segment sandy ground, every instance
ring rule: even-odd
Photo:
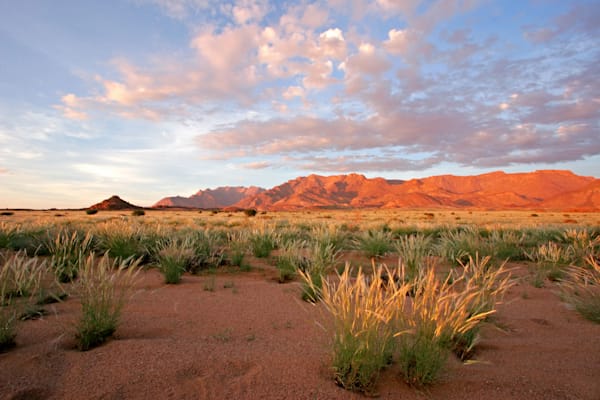
[[[324,315],[320,306],[312,306],[299,300],[299,283],[279,284],[272,279],[272,273],[259,272],[202,276],[185,276],[181,284],[166,286],[156,270],[143,273],[132,299],[124,310],[122,322],[114,338],[102,346],[87,352],[77,352],[70,329],[79,309],[77,298],[47,308],[52,313],[41,319],[21,323],[17,337],[18,347],[0,355],[0,399],[348,399],[365,397],[344,390],[334,384],[328,365],[330,335],[316,323]],[[561,399],[600,400],[600,326],[585,320],[561,303],[554,286],[537,289],[525,282],[512,288],[493,323],[485,325],[476,363],[466,365],[454,359],[450,360],[447,372],[438,383],[428,389],[419,391],[405,385],[394,366],[384,372],[379,387],[380,399]],[[203,290],[213,280],[215,291]]]

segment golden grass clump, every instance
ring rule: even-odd
[[[398,303],[405,298],[410,288],[407,284],[386,286],[389,282],[383,279],[385,271],[389,277],[395,274],[383,267],[373,268],[373,277],[365,275],[360,268],[355,278],[352,277],[352,271],[348,264],[343,272],[334,280],[324,279],[320,291],[322,302],[333,319],[333,355],[332,366],[336,383],[347,389],[374,395],[380,371],[391,362],[395,346],[394,339],[398,334],[394,320],[398,316],[397,309]],[[317,290],[310,274],[299,272],[310,287]]]

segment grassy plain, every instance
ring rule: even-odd
[[[488,331],[507,292],[527,300],[535,290],[543,288],[594,324],[600,314],[600,213],[575,213],[532,211],[442,210],[314,210],[258,213],[185,210],[146,210],[145,215],[134,215],[129,211],[102,211],[90,215],[81,210],[13,211],[0,214],[1,317],[0,334],[7,339],[0,347],[17,353],[30,325],[17,319],[27,315],[46,315],[46,302],[60,301],[83,306],[83,315],[71,317],[77,329],[63,329],[63,333],[80,340],[82,323],[93,341],[75,346],[85,350],[103,343],[121,327],[120,318],[127,320],[126,293],[137,284],[121,277],[123,271],[143,270],[141,276],[161,273],[165,284],[184,287],[193,275],[201,277],[200,292],[213,293],[228,289],[235,294],[245,283],[230,277],[247,275],[297,289],[296,298],[323,304],[325,315],[322,323],[330,337],[332,381],[350,390],[378,395],[380,375],[390,369],[409,385],[420,387],[438,383],[453,360],[471,362],[478,353],[483,332]],[[85,293],[102,293],[102,309],[89,309],[97,303]],[[101,265],[93,264],[94,255],[103,255]],[[218,285],[221,275],[227,278],[225,283]],[[33,272],[27,276],[23,265]],[[118,266],[111,272],[106,265]]]

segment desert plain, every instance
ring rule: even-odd
[[[161,269],[148,248],[144,248],[138,275],[129,290],[117,329],[106,341],[88,351],[80,351],[73,331],[82,309],[76,280],[51,287],[69,295],[61,301],[43,306],[36,318],[16,322],[15,346],[0,354],[0,399],[333,399],[364,398],[366,394],[337,386],[332,367],[332,318],[322,303],[302,301],[303,279],[293,271],[283,280],[279,262],[290,250],[286,243],[294,243],[303,258],[309,258],[310,242],[329,232],[344,239],[324,278],[334,281],[344,266],[369,269],[374,265],[398,266],[400,255],[392,242],[403,236],[421,234],[433,237],[428,257],[434,258],[441,274],[461,268],[443,256],[440,243],[443,231],[462,230],[475,233],[482,251],[495,252],[490,232],[509,232],[518,249],[492,257],[492,266],[502,265],[510,274],[510,286],[494,306],[495,312],[481,322],[474,353],[464,362],[449,351],[444,368],[433,383],[421,386],[407,384],[394,360],[381,370],[375,388],[367,394],[384,399],[549,399],[600,400],[600,325],[581,316],[560,292],[565,279],[543,272],[542,260],[534,258],[535,250],[553,240],[566,250],[569,236],[584,231],[591,242],[599,236],[600,214],[579,212],[452,210],[313,210],[290,212],[263,212],[251,217],[245,213],[189,210],[145,210],[145,215],[133,216],[129,210],[103,211],[89,215],[82,210],[6,211],[0,220],[0,230],[7,239],[2,246],[0,259],[5,265],[19,250],[51,269],[53,255],[39,247],[61,232],[89,232],[98,237],[121,229],[168,238],[191,232],[215,233],[214,252],[220,259],[212,265],[203,265],[183,274],[178,284],[166,284]],[[275,236],[274,247],[267,256],[256,256],[248,242],[242,247],[243,261],[234,266],[231,255],[233,243],[241,233],[256,234],[270,232]],[[379,254],[373,255],[360,239],[367,232],[384,232],[391,243]],[[40,242],[16,240],[24,231]],[[557,270],[566,272],[574,262],[564,260]],[[50,276],[44,276],[41,285],[57,285]],[[104,251],[102,237],[93,246],[99,252]],[[590,248],[592,258],[599,256],[597,243]]]

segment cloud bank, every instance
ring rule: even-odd
[[[205,0],[137,0],[140,5],[157,7],[170,17],[191,26],[188,47],[177,58],[155,55],[145,64],[122,58],[112,60],[113,74],[94,76],[90,93],[66,93],[56,107],[68,119],[87,121],[108,113],[121,118],[168,122],[197,118],[212,112],[231,112],[231,119],[198,129],[195,140],[199,157],[208,160],[226,160],[249,170],[285,168],[326,172],[423,170],[446,162],[469,167],[491,168],[579,160],[600,154],[600,78],[599,11],[594,2],[575,2],[556,15],[507,26],[511,11],[498,12],[506,19],[494,26],[484,26],[489,2],[449,0],[429,2],[413,1],[353,1],[309,2],[298,5],[246,0],[227,3]]]

